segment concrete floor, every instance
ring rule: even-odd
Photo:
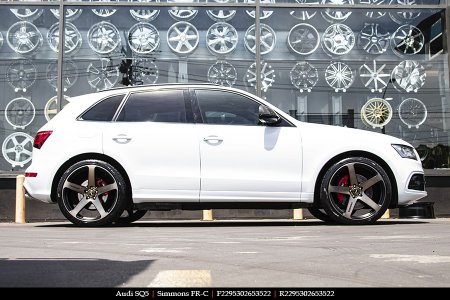
[[[450,286],[450,219],[418,220],[399,220],[389,219],[370,226],[350,226],[328,225],[315,220],[303,221],[281,220],[253,221],[217,221],[211,222],[189,221],[141,222],[126,227],[78,228],[68,223],[31,223],[22,225],[10,223],[0,223],[0,287],[184,287],[360,287],[390,287],[402,286],[413,287]]]

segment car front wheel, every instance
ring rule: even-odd
[[[339,223],[348,225],[369,224],[373,223],[380,218],[389,206],[392,196],[392,188],[390,180],[385,170],[376,162],[370,159],[362,157],[352,157],[340,161],[331,166],[325,174],[321,183],[321,204],[326,214],[333,220]]]
[[[63,174],[59,182],[57,191],[58,199],[58,204],[61,211],[67,219],[76,225],[81,226],[102,226],[107,225],[118,219],[124,210],[126,203],[126,184],[121,174],[111,164],[98,160],[84,160],[69,167]]]

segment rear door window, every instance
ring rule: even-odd
[[[180,123],[186,123],[186,109],[183,90],[158,90],[131,94],[121,111],[117,120],[117,121],[132,122],[157,122]]]

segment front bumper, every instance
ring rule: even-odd
[[[421,199],[427,196],[427,192],[425,190],[425,177],[423,172],[418,171],[414,171],[408,176],[403,188],[403,189],[399,190],[398,197],[398,201],[397,206],[401,207],[402,206],[406,206],[412,204]]]
[[[408,187],[409,190],[425,191],[425,178],[424,174],[420,173],[415,173],[413,174],[412,174],[409,180]]]

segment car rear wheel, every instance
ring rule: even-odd
[[[147,213],[147,210],[127,209],[125,209],[121,215],[115,222],[115,223],[120,224],[129,224],[139,220]]]
[[[111,165],[103,161],[97,160],[84,160],[73,165],[64,172],[59,182],[57,191],[58,199],[58,204],[61,211],[68,220],[79,226],[102,226],[107,225],[118,219],[124,210],[126,203],[126,184],[121,174]]]
[[[321,209],[313,207],[309,207],[308,210],[311,215],[318,219],[328,223],[334,223],[334,220],[327,215],[323,209]]]
[[[328,217],[339,223],[352,225],[373,223],[381,217],[388,207],[392,197],[392,189],[390,180],[385,170],[376,162],[370,159],[362,157],[352,157],[340,161],[331,166],[325,174],[321,183],[321,202],[324,210]]]

